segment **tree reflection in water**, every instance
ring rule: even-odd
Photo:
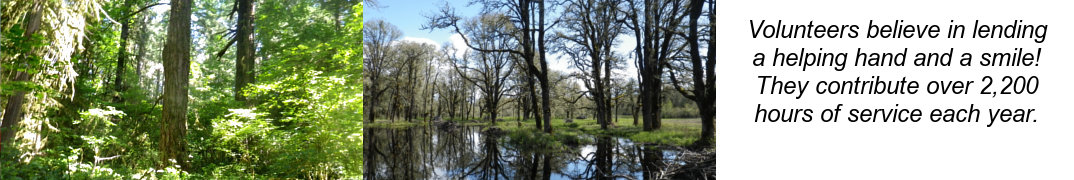
[[[538,143],[512,141],[502,133],[495,131],[482,131],[482,127],[470,126],[440,128],[431,126],[420,126],[401,128],[366,128],[366,170],[365,178],[370,179],[655,179],[661,177],[663,169],[669,161],[674,159],[674,152],[655,147],[635,144],[626,139],[606,136],[592,137],[592,143],[554,148],[533,147]]]
[[[482,149],[485,155],[478,162],[468,167],[467,168],[466,172],[462,173],[462,176],[469,177],[474,177],[478,179],[498,179],[502,177],[504,179],[509,179],[505,172],[503,164],[508,163],[503,161],[502,155],[497,142],[498,138],[493,135],[493,131],[485,131],[483,135],[483,142]]]

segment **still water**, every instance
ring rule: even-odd
[[[406,128],[366,128],[365,161],[366,179],[652,179],[666,168],[668,163],[676,163],[678,151],[659,147],[636,144],[625,138],[585,135],[583,143],[568,143],[562,148],[536,148],[532,146],[533,142],[520,142],[500,133],[482,131],[482,127],[476,126],[442,127],[432,126],[419,126]]]

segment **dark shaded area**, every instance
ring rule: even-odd
[[[540,142],[526,142],[518,139],[512,140],[510,136],[498,129],[483,130],[481,126],[418,126],[414,127],[397,128],[367,127],[365,151],[367,155],[365,165],[365,179],[663,179],[667,178],[668,164],[677,163],[679,151],[660,147],[636,144],[625,138],[602,136],[582,136],[592,141],[552,148],[547,147],[541,148],[534,146]]]

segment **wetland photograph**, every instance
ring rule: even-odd
[[[363,145],[364,179],[715,179],[715,65],[714,48],[715,0],[497,0],[405,1],[366,1],[363,33],[364,63]]]

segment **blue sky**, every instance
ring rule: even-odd
[[[452,43],[457,48],[465,47],[460,37],[450,29],[422,30],[421,27],[428,21],[425,16],[438,13],[440,8],[446,3],[455,9],[456,13],[464,18],[474,17],[478,15],[481,7],[479,4],[468,6],[470,0],[380,0],[376,7],[367,6],[364,14],[366,21],[379,20],[383,20],[398,27],[403,32],[403,36],[402,40],[409,41],[423,42],[438,46],[438,47],[445,43]],[[576,70],[570,67],[568,61],[556,54],[549,54],[549,68],[558,71],[572,72]],[[621,42],[614,51],[623,54],[629,54],[634,47],[632,35],[625,34],[620,36],[620,40],[630,40],[627,42]],[[621,75],[625,75],[632,78],[636,78],[636,69],[633,65],[633,57],[628,61],[625,69],[616,71]],[[551,17],[556,17],[560,15],[557,14],[550,14]]]
[[[453,34],[449,29],[427,30],[421,30],[421,26],[427,22],[426,15],[438,13],[439,9],[446,3],[455,8],[457,13],[465,17],[472,17],[477,15],[480,10],[479,4],[467,8],[468,0],[452,0],[448,1],[438,0],[384,0],[379,2],[378,7],[366,7],[365,20],[384,20],[396,26],[403,31],[405,37],[418,38],[425,38],[436,42],[438,45],[449,41],[449,37]]]

